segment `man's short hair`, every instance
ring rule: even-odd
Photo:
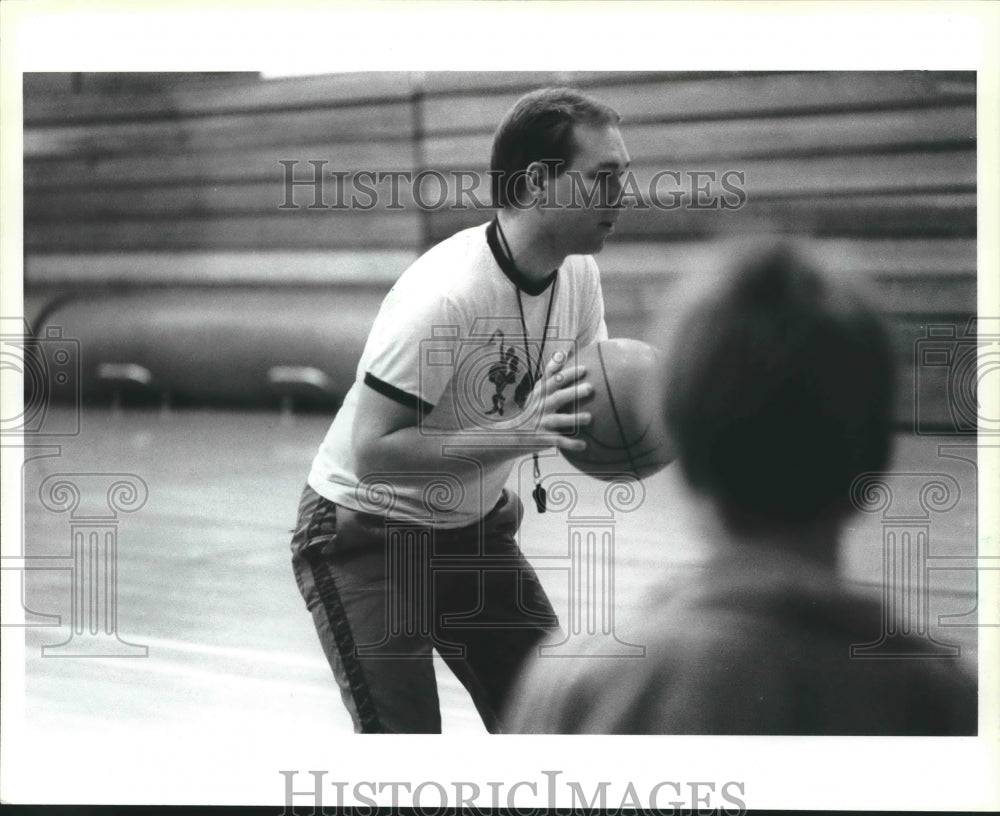
[[[844,515],[850,510],[849,487],[859,473],[884,469],[891,451],[894,374],[891,346],[880,317],[857,290],[823,272],[799,250],[783,242],[771,243],[744,256],[722,282],[693,303],[677,326],[665,378],[665,409],[684,475],[694,490],[713,497],[731,529],[745,531],[780,529]]]
[[[534,162],[543,162],[554,168],[556,174],[570,166],[575,156],[576,146],[573,136],[575,125],[617,125],[621,116],[611,107],[570,88],[542,88],[521,97],[504,117],[495,133],[491,161],[491,187],[494,205],[502,208],[519,201],[524,189],[526,168]]]

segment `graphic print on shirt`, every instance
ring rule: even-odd
[[[514,401],[518,408],[523,408],[536,380],[530,370],[525,370],[519,381],[518,375],[522,367],[516,346],[512,344],[505,348],[503,331],[498,328],[484,346],[492,346],[497,342],[499,358],[489,369],[487,380],[495,386],[495,391],[492,397],[492,407],[485,414],[503,416],[507,398],[504,392],[508,386],[517,383],[513,396]]]
[[[491,431],[502,421],[508,430],[531,430],[518,428],[516,419],[522,412],[537,379],[533,370],[538,365],[541,355],[561,348],[568,352],[575,344],[558,339],[558,326],[551,326],[544,348],[539,337],[525,340],[518,315],[504,318],[477,319],[468,335],[462,337],[456,328],[446,332],[439,328],[421,356],[429,367],[450,365],[450,382],[442,398],[442,411],[447,410],[462,429],[474,431]]]

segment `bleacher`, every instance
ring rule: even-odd
[[[25,74],[24,82],[25,310],[38,336],[49,326],[81,341],[83,397],[96,403],[119,398],[234,405],[298,404],[334,408],[350,383],[367,328],[390,284],[421,251],[456,230],[489,219],[490,209],[419,209],[403,185],[399,209],[310,207],[314,192],[304,185],[287,188],[285,161],[299,180],[311,177],[315,160],[324,172],[394,171],[486,174],[493,129],[519,94],[542,85],[573,84],[619,109],[636,178],[644,185],[663,170],[704,174],[714,192],[723,174],[736,172],[746,199],[736,208],[690,206],[698,198],[688,189],[679,207],[626,212],[600,258],[611,335],[647,338],[666,313],[671,283],[715,263],[724,239],[773,231],[811,238],[833,267],[862,274],[877,290],[893,331],[902,373],[898,418],[902,428],[913,424],[917,343],[937,324],[963,329],[976,312],[976,81],[973,73],[917,72],[759,73],[364,73],[267,80],[253,74]],[[924,418],[952,425],[945,380],[920,406]],[[334,182],[329,176],[324,199],[333,200]]]

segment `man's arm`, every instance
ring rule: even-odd
[[[421,421],[418,409],[400,403],[370,387],[363,388],[356,409],[352,440],[359,474],[426,470],[447,471],[462,479],[475,476],[478,471],[476,463],[462,458],[441,456],[443,449],[462,453],[484,465],[490,465],[554,446],[567,450],[579,451],[586,447],[585,442],[569,437],[564,433],[591,422],[589,413],[559,413],[560,409],[588,395],[592,386],[583,380],[586,372],[580,365],[563,371],[564,355],[556,354],[550,362],[543,377],[535,386],[521,414],[509,421],[492,424],[489,432],[470,433],[457,427],[454,418],[440,405]]]

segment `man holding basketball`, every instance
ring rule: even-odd
[[[630,162],[612,109],[570,89],[547,89],[524,96],[505,117],[494,137],[491,179],[498,216],[490,223],[462,231],[429,250],[402,275],[384,301],[369,336],[354,383],[315,457],[302,498],[292,546],[295,575],[357,732],[432,733],[442,728],[432,658],[436,648],[467,689],[489,731],[503,730],[501,711],[521,663],[558,623],[546,595],[515,541],[523,509],[520,499],[504,487],[517,459],[552,446],[580,451],[585,444],[565,433],[591,420],[573,404],[591,390],[582,367],[562,367],[574,350],[607,337],[598,271],[591,254],[599,252],[618,219],[618,181]],[[580,204],[581,184],[601,193]],[[544,510],[544,493],[537,485],[534,500]]]

